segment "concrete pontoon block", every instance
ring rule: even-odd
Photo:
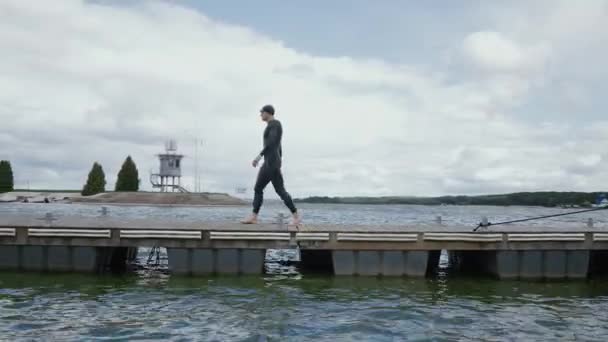
[[[218,249],[216,253],[216,272],[222,274],[239,274],[239,257],[240,251],[237,249]]]
[[[358,256],[357,261],[357,267],[356,274],[366,276],[373,276],[381,274],[381,253],[384,252],[374,251],[361,251],[357,252]]]
[[[332,256],[334,268],[334,273],[337,275],[354,275],[356,272],[356,266],[355,253],[352,251],[333,251]]]
[[[265,249],[197,249],[175,248],[168,248],[169,266],[171,273],[184,275],[188,274],[197,275],[205,275],[217,273],[222,274],[262,274],[264,271],[264,266],[266,251]]]
[[[567,277],[574,279],[586,278],[589,272],[590,256],[591,251],[587,250],[572,250],[567,252]]]
[[[543,278],[543,251],[527,250],[520,252],[520,270],[519,274],[520,278],[531,279],[538,279]]]
[[[46,269],[45,250],[45,246],[22,246],[21,265],[24,270],[31,271],[42,271]]]
[[[96,247],[76,246],[72,248],[72,270],[80,272],[95,272],[98,267],[99,255],[100,251]]]
[[[333,251],[332,256],[335,275],[350,275],[373,276],[379,275],[388,276],[400,276],[404,275],[413,276],[426,276],[429,257],[429,251],[350,251]]]
[[[262,249],[246,249],[241,251],[240,269],[240,273],[247,274],[262,274],[264,270],[264,264],[265,260],[266,250]]]
[[[429,253],[428,251],[405,251],[406,257],[406,262],[405,274],[409,276],[425,276],[427,272]]]
[[[215,261],[214,251],[211,249],[192,249],[191,252],[191,273],[194,275],[202,275],[211,274],[215,271],[214,267]],[[171,257],[169,257],[169,261],[171,264]]]
[[[70,271],[73,269],[72,264],[72,257],[71,255],[72,251],[72,247],[66,246],[48,246],[47,252],[48,258],[48,271],[59,271],[61,272]]]
[[[495,260],[496,264],[496,274],[499,278],[504,279],[513,279],[519,277],[519,256],[517,251],[497,251]]]
[[[496,270],[489,268],[490,272],[497,275],[502,279],[511,279],[515,278],[528,279],[554,279],[577,278],[586,278],[588,273],[589,268],[590,252],[583,250],[573,250],[569,251],[563,250],[522,250],[518,251],[499,251],[495,252],[495,258]]]
[[[183,275],[184,274],[190,274],[191,270],[191,250],[184,248],[167,248],[168,260],[169,269],[171,273]]]
[[[545,251],[544,254],[543,266],[544,270],[543,274],[545,278],[550,279],[561,279],[566,278],[567,274],[567,251],[563,250],[556,250],[554,251]]]
[[[385,276],[401,276],[405,275],[405,261],[407,252],[399,251],[384,251],[383,256],[381,274]]]
[[[15,270],[19,269],[20,265],[20,246],[15,246],[7,245],[5,246],[0,246],[0,269],[11,270]]]

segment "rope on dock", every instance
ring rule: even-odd
[[[490,226],[502,225],[516,223],[542,219],[555,217],[572,215],[584,213],[604,210],[608,210],[608,205],[606,206],[596,208],[583,210],[572,212],[564,213],[549,215],[535,217],[529,218],[506,221],[494,223],[490,222],[483,222],[479,223],[477,227],[473,230],[474,232],[481,228],[486,228]]]

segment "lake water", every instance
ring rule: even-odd
[[[492,222],[496,222],[529,217],[571,212],[579,209],[566,209],[512,206],[508,207],[480,206],[429,206],[407,205],[351,205],[329,204],[297,204],[302,213],[305,223],[318,224],[396,225],[401,224],[433,225],[438,215],[446,225],[467,225],[474,228],[484,215]],[[249,206],[229,207],[157,207],[105,205],[111,217],[124,218],[143,218],[194,222],[217,221],[237,221],[245,217],[250,211]],[[100,217],[100,205],[66,204],[40,204],[6,203],[0,205],[0,214],[16,214],[20,213],[37,215],[41,217],[50,212],[56,217],[75,215],[85,217]],[[522,223],[522,225],[572,225],[577,224],[584,227],[588,218],[593,218],[597,227],[608,227],[608,210],[577,215],[560,217]],[[289,211],[279,203],[272,201],[263,206],[260,218],[262,222],[274,222],[279,212],[288,215]]]
[[[295,251],[271,251],[269,255],[268,274],[250,277],[234,276],[188,278],[172,276],[163,271],[144,267],[124,275],[45,274],[0,272],[0,341],[88,341],[92,340],[233,341],[502,341],[605,341],[608,330],[608,279],[553,282],[499,281],[488,278],[470,278],[450,274],[448,269],[442,269],[437,276],[429,279],[404,278],[340,277],[301,274],[292,266],[282,266],[277,260],[293,258]],[[307,222],[358,224],[432,224],[438,214],[446,222],[475,225],[483,215],[494,221],[565,212],[561,209],[514,207],[460,207],[301,205]],[[122,217],[154,217],[187,221],[236,220],[247,214],[249,208],[162,208],[109,206],[110,214]],[[100,206],[43,204],[0,204],[0,214],[11,213],[67,215],[99,216]],[[607,223],[606,211],[541,221],[533,224],[582,224],[591,216],[601,227]],[[278,204],[269,203],[261,219],[271,221],[278,212],[288,212]],[[146,250],[140,252],[140,264],[145,264]]]

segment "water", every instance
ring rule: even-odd
[[[270,274],[250,277],[179,277],[144,268],[122,276],[0,272],[0,340],[51,340],[68,341],[85,340],[252,341],[454,341],[465,340],[504,341],[563,340],[604,341],[608,328],[608,279],[554,282],[498,281],[488,278],[473,278],[451,275],[444,269],[435,277],[429,279],[319,276],[298,273],[296,268],[271,262],[266,266]],[[304,205],[306,221],[325,223],[432,223],[436,215],[443,215],[444,220],[464,224],[475,223],[485,214],[493,221],[562,212],[558,209],[512,207],[326,206]],[[110,214],[125,217],[169,217],[179,220],[205,220],[238,219],[248,212],[247,208],[180,208],[110,207]],[[100,215],[98,206],[12,204],[0,206],[0,213],[24,213],[95,216]],[[550,220],[554,224],[584,223],[590,215]],[[274,251],[269,254],[271,260],[293,258],[293,251]],[[283,207],[273,204],[266,208],[264,219],[270,220]],[[604,225],[607,217],[602,212],[593,214],[594,220]],[[139,258],[146,259],[143,250]]]
[[[466,225],[474,228],[485,215],[492,222],[497,222],[522,218],[570,212],[578,209],[545,208],[516,206],[506,207],[482,206],[428,206],[406,205],[381,205],[299,204],[298,206],[303,215],[305,223],[317,224],[397,225],[401,224],[434,225],[437,216],[442,216],[443,223],[447,225]],[[143,218],[191,222],[220,221],[238,221],[246,216],[250,211],[249,206],[229,207],[158,207],[106,205],[110,216],[120,218]],[[35,204],[9,203],[0,205],[0,214],[33,214],[41,217],[50,212],[56,217],[75,215],[85,217],[96,217],[101,215],[100,205],[68,204]],[[560,217],[522,223],[522,225],[574,225],[585,226],[588,218],[593,218],[596,227],[608,227],[608,210],[577,215]],[[289,214],[282,204],[275,202],[269,202],[264,205],[260,218],[260,222],[275,222],[278,213]]]
[[[407,279],[295,276],[185,278],[160,275],[105,276],[20,274],[2,273],[0,283],[0,340],[56,340],[67,341],[100,339],[122,341],[130,340],[211,341],[380,341],[413,340],[425,341],[484,340],[488,341],[571,340],[604,341],[608,330],[608,281],[549,283],[534,283],[439,277],[435,279]]]

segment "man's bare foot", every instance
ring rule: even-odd
[[[248,217],[248,218],[241,221],[242,224],[257,224],[257,215],[253,214]]]
[[[297,212],[293,214],[292,221],[292,225],[298,226],[301,225],[302,221],[300,213]]]

